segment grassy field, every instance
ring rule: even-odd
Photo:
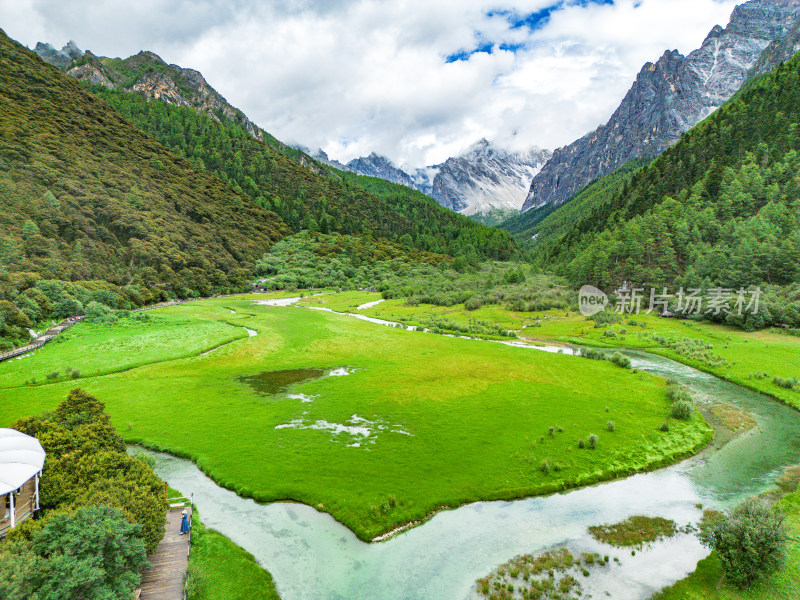
[[[387,300],[373,307],[358,311],[358,306],[381,299],[381,294],[374,292],[351,291],[317,296],[307,296],[298,304],[302,306],[319,306],[342,312],[356,312],[367,316],[404,323],[408,325],[425,325],[429,317],[443,317],[464,325],[476,320],[482,320],[497,324],[507,329],[518,330],[524,326],[535,322],[536,318],[534,314],[509,311],[496,305],[487,305],[472,311],[465,310],[463,304],[450,307],[429,305],[407,306],[405,299],[395,299]]]
[[[189,573],[188,600],[280,600],[271,575],[259,566],[253,556],[216,531],[204,527],[196,511],[193,516],[192,531],[192,552],[189,565]]]
[[[773,382],[774,377],[785,379],[800,378],[800,338],[777,330],[746,332],[740,329],[711,323],[666,319],[642,314],[624,318],[621,323],[595,328],[595,323],[576,313],[553,311],[536,314],[511,312],[496,306],[485,306],[470,312],[461,305],[442,307],[428,305],[406,306],[404,300],[389,300],[363,311],[355,311],[355,307],[380,298],[379,293],[349,292],[341,294],[303,299],[305,305],[327,306],[336,310],[349,310],[370,316],[420,325],[430,315],[442,316],[461,324],[477,319],[486,320],[519,332],[520,337],[533,341],[591,346],[602,348],[638,348],[676,360],[743,386],[771,395],[800,410],[800,385],[794,389],[783,388]]]
[[[222,306],[198,306],[193,303],[182,306],[180,310],[137,313],[133,318],[124,320],[111,328],[106,325],[83,323],[68,330],[29,357],[0,363],[0,388],[8,388],[70,380],[76,385],[82,385],[80,379],[131,369],[143,365],[172,360],[199,354],[212,348],[248,336],[243,327],[225,322],[233,314]],[[73,378],[76,369],[79,376]]]
[[[82,377],[77,384],[104,401],[117,429],[129,440],[191,458],[220,484],[261,501],[295,499],[329,512],[365,540],[439,509],[481,499],[508,499],[551,492],[655,467],[678,459],[706,444],[711,432],[697,414],[691,422],[673,421],[668,433],[656,430],[667,418],[669,403],[662,380],[599,361],[377,326],[347,317],[303,309],[253,306],[253,296],[203,301],[152,311],[153,321],[99,328],[77,325],[63,343],[50,345],[26,361],[29,376],[64,364],[107,375]],[[70,380],[18,387],[23,374],[5,376],[18,365],[0,364],[0,425],[6,426],[19,417],[52,409],[76,383]],[[328,371],[346,367],[349,374],[309,380],[273,397],[260,394],[243,379],[267,372],[318,368]],[[196,352],[227,339],[225,331],[241,332],[244,326],[257,331],[258,336],[238,339],[202,356]],[[137,341],[138,326],[163,344],[163,351]],[[578,449],[578,442],[593,433],[600,437],[596,450]],[[90,364],[79,363],[78,358],[93,353]],[[615,431],[607,431],[606,422],[615,421]],[[120,339],[120,355],[115,351],[114,339]],[[103,343],[103,352],[88,349]]]
[[[748,332],[728,326],[639,315],[632,318],[637,324],[630,324],[627,318],[621,324],[595,329],[594,323],[579,315],[562,316],[549,315],[541,321],[542,326],[525,329],[521,335],[528,338],[606,347],[620,347],[639,348],[676,360],[743,386],[771,395],[800,410],[800,386],[794,390],[781,387],[772,382],[774,377],[786,379],[800,378],[800,337],[785,334],[775,330]],[[612,330],[617,337],[603,337],[606,330]]]
[[[717,556],[713,554],[698,563],[697,569],[694,573],[658,594],[654,596],[654,600],[796,600],[800,595],[800,490],[784,497],[781,503],[791,535],[795,537],[790,544],[790,553],[785,566],[781,570],[758,581],[747,591],[724,584],[722,569]]]

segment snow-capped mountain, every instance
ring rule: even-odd
[[[524,152],[511,152],[495,147],[483,138],[461,156],[450,158],[442,164],[433,180],[433,197],[444,206],[467,215],[481,214],[494,210],[519,210],[523,203],[533,177],[539,172],[552,155],[549,151],[533,147]]]
[[[357,158],[352,160],[347,163],[347,167],[351,170],[359,174],[384,179],[391,182],[409,187],[415,187],[411,176],[404,171],[396,167],[387,157],[379,155],[374,152],[369,155],[370,156]]]
[[[507,211],[519,210],[525,200],[531,181],[552,155],[549,151],[534,147],[522,152],[515,152],[501,149],[483,138],[461,155],[447,159],[444,163],[415,170],[409,173],[399,168],[388,159],[375,153],[348,162],[347,166],[357,173],[377,177],[414,188],[436,199],[441,205],[466,215],[483,214],[496,210]]]

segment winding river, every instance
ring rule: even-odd
[[[726,508],[746,497],[768,490],[786,467],[800,463],[800,414],[768,398],[664,358],[640,352],[627,352],[636,368],[661,376],[673,378],[691,390],[699,403],[725,402],[748,412],[755,418],[757,426],[715,451],[709,450],[671,467],[561,494],[509,502],[478,502],[438,514],[425,523],[381,543],[366,544],[328,515],[303,504],[279,503],[260,505],[218,487],[190,462],[155,452],[156,472],[184,495],[191,493],[206,526],[216,529],[253,554],[274,577],[283,600],[461,600],[477,598],[473,582],[517,554],[534,553],[556,546],[566,546],[575,552],[594,551],[620,558],[581,581],[585,592],[621,600],[640,600],[688,574],[707,553],[692,534],[682,534],[632,555],[599,543],[587,536],[588,525],[616,522],[635,514],[669,517],[681,526],[699,521],[703,508]]]

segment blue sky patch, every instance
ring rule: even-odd
[[[551,14],[566,7],[586,7],[592,5],[613,5],[616,0],[555,0],[551,5],[538,11],[526,14],[521,14],[512,10],[491,10],[486,13],[487,17],[504,19],[512,30],[525,27],[532,32],[542,28],[549,22]],[[468,61],[473,54],[480,53],[492,54],[495,49],[495,43],[486,41],[482,41],[471,49],[462,48],[445,57],[445,62],[450,63],[461,61]],[[497,44],[497,49],[515,53],[527,46],[523,43],[504,43]],[[476,38],[481,39],[480,33]]]
[[[525,26],[532,31],[542,28],[548,23],[553,12],[560,10],[568,6],[586,7],[592,5],[613,5],[616,0],[559,0],[549,6],[534,12],[526,14],[521,14],[514,11],[503,10],[489,11],[487,17],[501,17],[506,19],[512,29],[519,29]]]
[[[472,50],[461,49],[458,51],[449,55],[445,59],[446,63],[452,63],[458,61],[468,61],[473,54],[480,53],[492,54],[494,49],[494,44],[491,42],[483,42]]]

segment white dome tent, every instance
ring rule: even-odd
[[[0,537],[4,536],[20,522],[30,517],[39,507],[39,481],[45,461],[46,454],[37,439],[12,429],[0,428]]]

